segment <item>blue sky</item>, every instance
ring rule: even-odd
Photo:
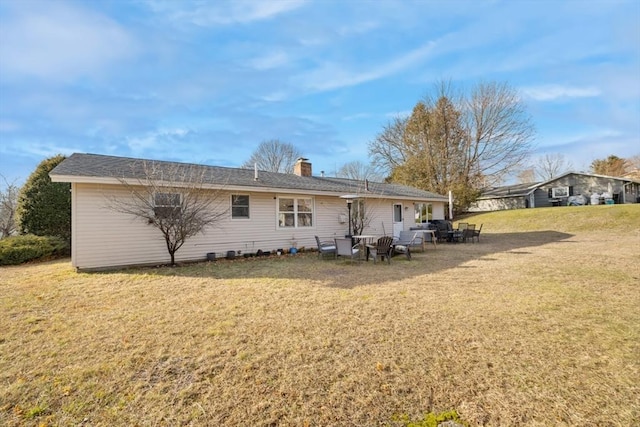
[[[466,89],[482,81],[507,82],[521,93],[537,129],[536,154],[563,154],[576,170],[587,170],[592,160],[613,154],[624,157],[640,154],[640,2],[607,0],[554,1],[365,1],[299,0],[277,1],[161,1],[157,0],[71,1],[0,0],[0,174],[21,184],[42,160],[58,153],[84,152],[190,162],[233,167],[242,165],[261,141],[275,139],[294,144],[312,163],[314,174],[331,174],[344,163],[356,160],[368,162],[368,144],[394,116],[405,114],[443,78]]]

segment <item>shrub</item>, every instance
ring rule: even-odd
[[[66,255],[68,252],[68,246],[65,240],[60,237],[25,235],[14,236],[0,240],[0,265],[15,265],[34,260],[56,256]]]

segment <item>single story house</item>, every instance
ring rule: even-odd
[[[569,172],[543,182],[538,182],[497,187],[485,189],[475,203],[470,206],[469,212],[477,212],[540,207],[561,206],[572,204],[636,203],[640,203],[640,181],[629,178],[616,177],[576,172]]]
[[[363,233],[375,235],[397,235],[420,222],[443,219],[448,199],[444,196],[402,185],[312,175],[312,165],[305,159],[298,159],[294,173],[287,174],[245,169],[198,165],[91,154],[74,153],[49,172],[53,182],[71,182],[72,202],[72,265],[79,270],[99,269],[136,265],[166,264],[170,260],[161,231],[132,215],[113,209],[111,202],[131,197],[131,186],[146,185],[142,164],[152,165],[155,171],[185,168],[198,168],[202,173],[202,186],[222,201],[225,214],[217,223],[191,238],[176,252],[176,261],[205,260],[208,253],[225,254],[231,250],[239,254],[288,248],[293,244],[307,248],[316,247],[315,235],[325,240],[348,235],[348,216],[351,212],[351,205],[365,210],[368,221]],[[163,207],[175,199],[172,194],[160,193]]]

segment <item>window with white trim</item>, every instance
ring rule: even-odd
[[[570,197],[569,196],[569,188],[570,187],[567,186],[563,187],[556,187],[552,188],[552,198]]]
[[[288,198],[282,197],[278,199],[278,227],[283,228],[292,228],[311,227],[313,224],[313,198]]]
[[[181,195],[178,193],[154,193],[154,213],[157,218],[170,218],[175,216],[180,213],[181,203]]]
[[[249,205],[250,199],[249,195],[231,195],[231,207],[232,219],[250,219],[250,207]]]
[[[415,223],[419,224],[428,222],[433,219],[433,211],[432,204],[428,203],[414,203],[415,213]]]

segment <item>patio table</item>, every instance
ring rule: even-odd
[[[452,231],[448,231],[448,239],[446,239],[450,242],[457,243],[461,238],[463,234],[463,232],[459,230],[450,230]]]
[[[358,240],[358,242],[361,248],[360,255],[361,253],[360,258],[365,257],[368,261],[368,253],[369,249],[366,244],[372,244],[376,238],[378,236],[372,235],[355,235],[351,238]]]
[[[427,233],[431,235],[431,242],[436,248],[436,241],[437,239],[436,230],[424,229],[412,229],[409,231],[422,234],[422,248],[423,252],[425,249],[426,237]]]

